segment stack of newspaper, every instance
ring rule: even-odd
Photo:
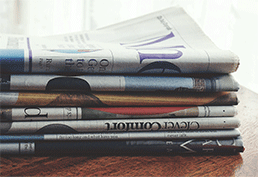
[[[186,13],[180,8],[170,8],[164,10],[113,25],[94,31],[81,32],[58,36],[36,37],[28,37],[16,35],[0,35],[1,80],[1,139],[0,150],[1,154],[63,154],[71,153],[88,154],[153,154],[202,153],[234,153],[243,151],[243,144],[238,128],[240,124],[239,119],[235,116],[236,112],[238,84],[230,74],[238,69],[239,58],[229,51],[225,51],[217,48]]]

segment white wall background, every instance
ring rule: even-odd
[[[240,57],[241,63],[237,72],[233,74],[237,81],[242,85],[258,93],[258,0],[215,0],[211,1],[203,0],[112,0],[22,0],[0,0],[0,33],[10,33],[42,36],[45,35],[59,34],[84,30],[91,30],[128,19],[132,18],[175,5],[183,7],[187,12],[200,26],[203,30],[214,42],[218,46],[223,49],[230,49]]]

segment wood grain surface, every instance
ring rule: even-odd
[[[71,156],[53,157],[49,156],[43,157],[32,157],[28,156],[16,157],[1,157],[1,176],[84,176],[240,176],[258,176],[258,128],[258,94],[255,93],[241,86],[238,96],[240,102],[237,107],[238,111],[238,116],[241,120],[241,125],[240,130],[243,138],[245,149],[244,153],[233,155],[217,156],[213,155],[207,156],[196,155],[160,156],[104,156],[99,157],[81,156]]]

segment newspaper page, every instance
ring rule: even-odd
[[[201,30],[195,22],[181,8],[173,7],[164,10],[106,27],[98,30],[54,36],[42,37],[30,37],[6,35],[1,35],[0,39],[1,57],[1,66],[2,72],[15,73],[109,73],[146,74],[193,73],[231,73],[237,70],[239,63],[238,57],[229,51],[222,50],[216,47],[211,41]],[[15,65],[19,65],[19,67],[12,67]]]

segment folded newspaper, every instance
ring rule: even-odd
[[[196,93],[188,92],[177,92],[179,93],[171,92],[91,92],[84,93],[80,92],[0,92],[0,105],[3,107],[35,107],[39,106],[58,107],[72,106],[85,107],[117,107],[142,106],[140,107],[147,106],[190,106],[224,106],[237,105],[238,101],[237,94],[233,92]]]
[[[202,31],[194,21],[180,8],[173,7],[134,19],[123,22],[103,28],[98,30],[82,32],[56,36],[40,37],[30,37],[15,35],[0,35],[0,55],[1,73],[66,73],[70,74],[83,73],[96,73],[113,74],[117,73],[128,74],[157,74],[180,73],[231,73],[237,70],[239,64],[239,60],[237,56],[229,51],[222,50],[215,46],[212,42]]]
[[[210,92],[233,91],[238,91],[240,85],[234,80],[233,76],[227,74],[223,75],[208,77],[201,77],[189,76],[185,77],[161,76],[142,76],[120,75],[90,75],[72,76],[68,76],[40,74],[15,74],[17,75],[0,76],[0,90],[5,91],[61,91],[59,92],[68,91],[86,92],[95,91],[120,91],[118,92],[128,91],[137,92],[142,91],[146,92],[151,91],[165,91],[188,92]]]
[[[136,140],[104,141],[73,141],[75,142],[67,141],[35,141],[9,142],[0,144],[0,154],[3,155],[49,155],[56,155],[65,154],[90,155],[130,155],[151,155],[151,156],[159,154],[166,155],[186,153],[202,153],[207,154],[211,153],[222,154],[233,154],[244,151],[243,142],[241,137],[235,137],[237,138],[218,139],[220,138],[212,139],[192,139],[170,140]]]
[[[82,107],[31,107],[9,108],[0,108],[0,121],[3,122],[26,121],[39,121],[46,120],[44,121],[59,120],[93,120],[102,119],[106,120],[119,119],[125,119],[154,118],[166,118],[193,117],[234,117],[237,113],[235,106],[187,106],[180,107],[176,106],[174,107],[103,107],[92,107],[88,108]]]

